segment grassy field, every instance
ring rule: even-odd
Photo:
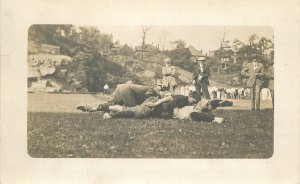
[[[31,157],[68,157],[72,158],[76,157],[107,158],[268,158],[272,156],[274,143],[273,140],[274,120],[273,111],[269,109],[271,103],[267,102],[263,102],[263,110],[259,111],[254,111],[246,110],[250,101],[241,100],[237,100],[232,108],[216,110],[213,113],[218,116],[224,117],[225,121],[221,124],[217,124],[202,122],[173,120],[153,119],[133,120],[135,119],[125,119],[103,120],[101,112],[91,113],[80,113],[74,109],[76,104],[107,100],[101,95],[78,95],[48,94],[28,94],[28,152]]]

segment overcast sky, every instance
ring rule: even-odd
[[[203,50],[205,53],[209,50],[215,50],[219,48],[221,39],[223,35],[225,29],[226,34],[225,39],[232,41],[236,38],[240,39],[242,42],[247,43],[250,35],[254,33],[261,37],[265,37],[273,40],[273,32],[272,28],[264,26],[161,26],[153,25],[147,34],[146,43],[155,45],[159,44],[161,48],[163,44],[163,40],[165,40],[165,49],[173,48],[170,42],[180,39],[184,40],[186,42],[187,46],[192,45],[199,50]],[[133,47],[141,44],[142,40],[142,30],[141,26],[108,26],[99,25],[97,26],[102,33],[109,33],[113,34],[114,41],[119,40],[122,45],[126,43]]]

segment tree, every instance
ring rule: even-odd
[[[86,87],[90,91],[97,92],[103,90],[103,86],[106,82],[108,73],[110,73],[117,78],[121,78],[128,71],[120,65],[113,62],[109,62],[106,58],[102,56],[102,53],[113,44],[113,36],[110,34],[102,34],[97,27],[88,26],[78,27],[71,25],[32,25],[29,30],[29,36],[28,40],[29,44],[28,53],[33,54],[37,53],[40,45],[45,44],[55,45],[60,47],[61,54],[71,56],[74,62],[70,62],[65,68],[67,69],[66,73],[63,77],[55,74],[48,77],[53,77],[60,80],[64,85],[65,89],[79,90]],[[130,53],[131,49],[125,45],[124,47],[125,53]]]
[[[254,33],[249,37],[248,41],[249,39],[249,45],[253,45],[257,44],[257,40],[260,38]]]
[[[172,62],[172,64],[186,70],[193,72],[194,66],[193,62],[191,60],[191,53],[188,48],[185,48],[185,44],[186,45],[184,40],[177,40],[173,42],[170,42],[176,45],[175,49],[163,52],[166,54],[171,58]]]
[[[141,26],[142,28],[142,55],[141,55],[143,60],[144,57],[144,53],[146,48],[146,40],[147,34],[152,27],[151,26],[147,26],[143,25]]]
[[[266,62],[268,62],[272,61],[273,56],[272,55],[274,52],[274,45],[272,41],[271,40],[264,37],[263,37],[259,40],[258,45],[258,47],[263,60]]]
[[[232,44],[232,49],[234,52],[234,65],[237,61],[237,53],[241,47],[243,47],[244,44],[239,40],[240,39],[235,38]]]
[[[184,49],[186,46],[186,42],[183,40],[180,40],[180,39],[173,42],[170,43],[174,44],[176,49]]]
[[[126,44],[120,48],[120,54],[123,55],[128,56],[132,56],[133,54],[133,49]]]

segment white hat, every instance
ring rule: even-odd
[[[205,61],[206,59],[206,57],[200,56],[201,57],[197,57],[197,61]]]
[[[171,59],[169,58],[165,58],[164,61],[166,63],[170,63]]]

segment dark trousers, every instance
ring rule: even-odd
[[[210,97],[208,89],[207,83],[203,82],[199,82],[201,83],[196,83],[196,89],[199,93],[203,93],[206,99],[210,99]]]
[[[260,108],[260,98],[261,86],[256,84],[255,82],[251,88],[250,87],[251,103],[251,109],[254,109],[259,110]]]
[[[193,120],[197,121],[201,121],[210,122],[214,120],[214,115],[209,112],[194,112],[190,114],[190,118]]]

